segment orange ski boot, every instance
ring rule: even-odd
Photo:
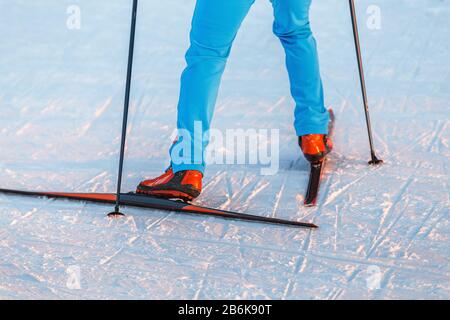
[[[299,144],[302,150],[305,157],[309,162],[314,164],[322,162],[326,156],[328,154],[332,151],[333,145],[331,138],[329,136],[322,134],[307,134],[309,135],[299,136]]]
[[[141,182],[137,188],[136,193],[143,194],[170,199],[180,199],[186,201],[190,201],[198,197],[202,190],[202,181],[203,175],[201,172],[193,170],[180,171],[176,173],[173,172],[172,168],[169,168],[164,174],[156,178]]]

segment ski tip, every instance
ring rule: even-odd
[[[328,110],[330,117],[332,121],[335,120],[335,114],[333,109],[331,108],[328,109]]]
[[[373,159],[367,163],[371,166],[379,166],[385,163],[384,162],[384,161],[380,159],[376,158],[377,159]]]

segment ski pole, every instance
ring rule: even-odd
[[[120,154],[118,173],[117,187],[116,202],[114,211],[108,214],[109,217],[113,217],[124,216],[120,211],[120,203],[121,187],[123,174],[123,170],[125,151],[128,118],[129,108],[130,94],[133,62],[134,46],[136,25],[138,0],[133,0],[132,16],[131,25],[129,46],[128,59],[127,73],[126,82],[124,103],[123,118],[121,139]]]
[[[374,147],[372,129],[369,112],[368,100],[363,67],[363,63],[360,44],[355,5],[354,0],[349,0],[351,17],[352,21],[354,39],[359,72],[360,82],[363,100],[364,106],[365,116],[368,134],[371,154],[371,159],[369,162],[370,165],[377,165],[383,163],[383,160],[377,158]]]

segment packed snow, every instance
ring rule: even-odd
[[[450,119],[450,2],[446,0],[361,0],[357,3],[371,112],[378,154],[387,162],[382,167],[368,167],[369,153],[347,0],[313,1],[311,20],[318,43],[327,103],[336,112],[335,152],[330,156],[317,208],[302,207],[309,169],[297,146],[293,126],[293,108],[281,45],[271,31],[273,15],[269,0],[257,0],[238,36],[222,84],[214,122],[215,129],[241,128],[280,129],[280,168],[276,175],[262,176],[258,165],[210,165],[206,172],[204,193],[195,203],[254,214],[318,223],[320,229],[314,231],[124,207],[126,218],[112,221],[105,216],[111,206],[0,195],[0,299],[301,299],[450,299]],[[0,187],[13,189],[89,192],[115,192],[131,10],[131,1],[0,0],[0,107]],[[140,1],[124,181],[124,190],[131,191],[142,178],[159,175],[168,163],[168,149],[175,123],[180,74],[183,69],[194,0]],[[70,19],[79,11],[79,26]]]

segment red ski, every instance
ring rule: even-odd
[[[134,193],[124,193],[120,195],[120,204],[126,206],[177,212],[231,219],[264,223],[296,227],[313,228],[318,228],[315,224],[253,215],[204,207],[180,201],[172,200],[141,195]],[[116,195],[109,193],[75,193],[26,191],[5,189],[0,189],[0,193],[21,196],[42,197],[56,199],[62,199],[105,204],[116,204]]]

